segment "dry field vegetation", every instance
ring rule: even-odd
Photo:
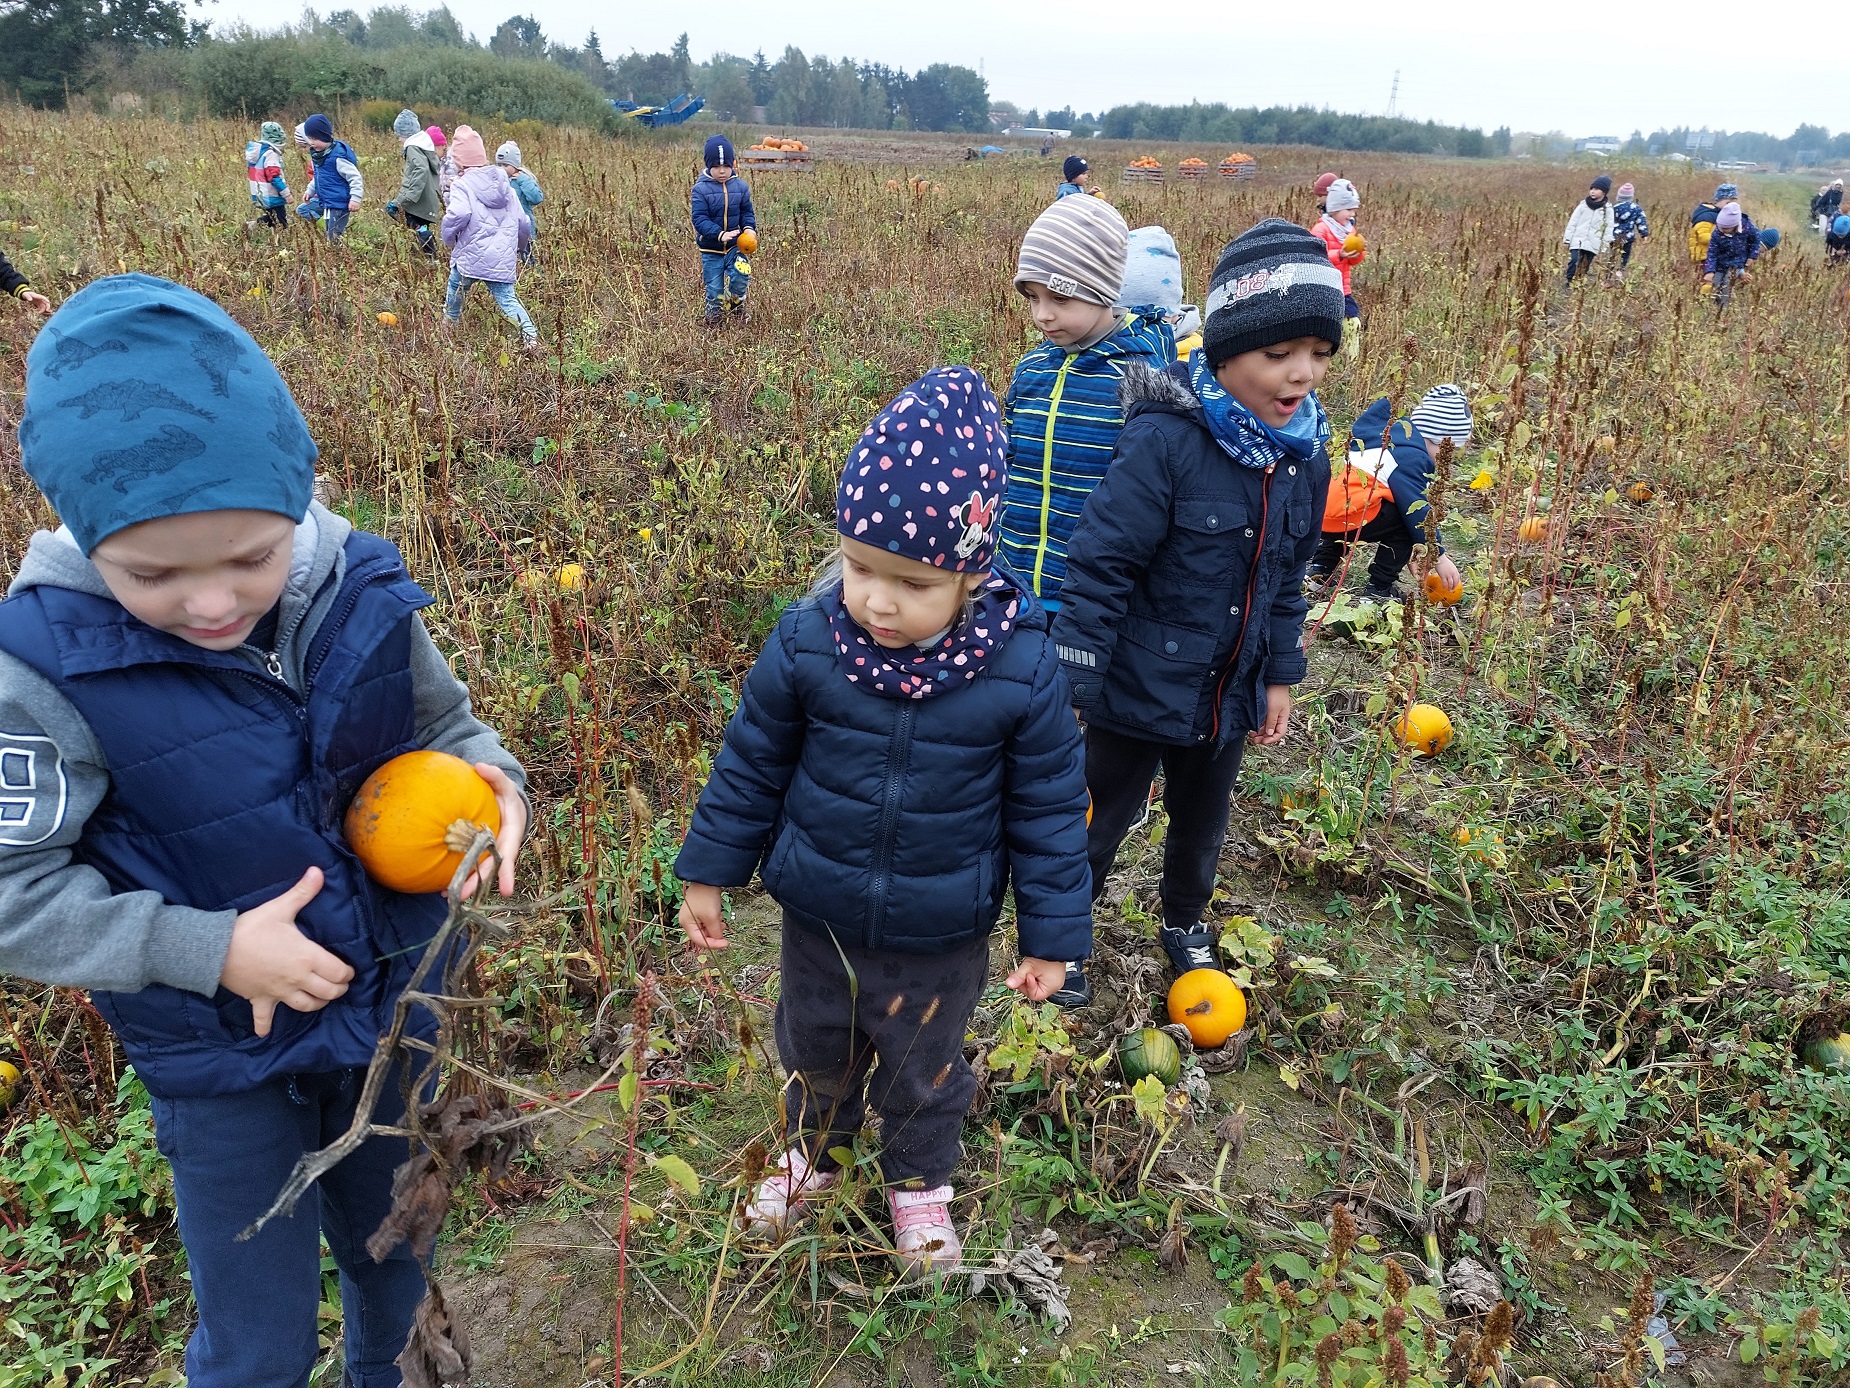
[[[685,206],[696,146],[526,128],[518,136],[546,190],[540,264],[519,286],[549,351],[530,360],[483,297],[453,339],[438,333],[442,279],[378,213],[398,176],[389,138],[360,137],[374,190],[346,245],[246,232],[240,127],[0,111],[0,235],[55,297],[120,268],[174,276],[224,302],[275,356],[312,422],[334,506],[394,540],[437,600],[432,629],[531,772],[537,815],[514,933],[484,956],[494,1072],[541,1096],[611,1085],[546,1123],[507,1181],[464,1187],[439,1259],[489,1385],[802,1384],[1481,1383],[1549,1372],[1566,1384],[1840,1382],[1850,1359],[1850,1076],[1806,1063],[1808,1044],[1850,1023],[1850,735],[1847,281],[1797,229],[1805,189],[1771,180],[1747,188],[1748,211],[1789,238],[1718,324],[1683,258],[1683,222],[1709,182],[1635,169],[1655,230],[1626,284],[1560,290],[1558,236],[1585,170],[1264,150],[1252,183],[1119,187],[1114,170],[1138,153],[1220,159],[1225,149],[1087,147],[1126,218],[1171,229],[1197,293],[1223,241],[1265,213],[1311,220],[1310,176],[1335,166],[1364,190],[1366,350],[1333,370],[1324,398],[1340,431],[1369,400],[1457,380],[1477,400],[1481,450],[1454,460],[1435,501],[1469,584],[1460,609],[1322,607],[1294,736],[1248,759],[1213,912],[1255,1001],[1252,1030],[1169,1096],[1126,1090],[1106,1057],[1161,999],[1150,939],[1161,812],[1127,844],[1098,923],[1098,1005],[1066,1020],[987,994],[970,1043],[987,1076],[959,1184],[972,1264],[1055,1231],[1074,1323],[1060,1336],[1019,1300],[890,1282],[866,1164],[816,1225],[780,1250],[741,1244],[728,1220],[760,1143],[774,1147],[775,910],[741,893],[735,952],[708,972],[677,941],[672,856],[746,666],[829,544],[837,460],[880,402],[932,363],[973,362],[1000,389],[1029,332],[1009,282],[1017,238],[1057,181],[1035,157],[966,164],[946,141],[812,139],[820,171],[754,179],[762,233],[749,327],[706,332]],[[7,982],[0,1050],[26,1072],[0,1144],[0,1385],[177,1383],[186,1284],[145,1102],[81,997]],[[10,427],[0,445],[0,551],[9,570],[47,514],[18,470]],[[1415,695],[1447,707],[1459,735],[1436,760],[1407,759],[1388,729]],[[0,323],[4,413],[16,419],[29,321]],[[1495,1286],[1434,1286],[1422,1268],[1475,1260]]]

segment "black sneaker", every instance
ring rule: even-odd
[[[1085,973],[1083,962],[1068,962],[1065,966],[1065,979],[1061,988],[1050,994],[1047,1000],[1062,1010],[1073,1011],[1089,1006],[1093,1000],[1092,987]]]
[[[1390,603],[1404,603],[1408,597],[1398,583],[1383,587],[1370,582],[1365,589],[1361,599],[1365,603],[1379,605]]]
[[[1172,966],[1179,974],[1198,969],[1220,969],[1220,964],[1212,932],[1200,925],[1189,931],[1163,925],[1159,930],[1159,940]]]

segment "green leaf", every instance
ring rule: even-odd
[[[700,1179],[691,1166],[681,1157],[670,1154],[653,1159],[654,1166],[665,1178],[680,1188],[691,1198],[698,1198],[701,1187]]]
[[[629,1112],[634,1107],[638,1086],[638,1077],[634,1071],[628,1071],[620,1078],[617,1091],[619,1102],[625,1112]]]
[[[1665,1366],[1665,1349],[1659,1338],[1654,1335],[1646,1334],[1643,1338],[1643,1344],[1650,1355],[1658,1373],[1662,1373]]]
[[[843,1146],[836,1146],[829,1149],[828,1155],[843,1169],[851,1168],[854,1164],[854,1154],[850,1148]]]
[[[1758,1337],[1750,1331],[1739,1343],[1739,1360],[1744,1365],[1750,1365],[1755,1362],[1759,1355],[1761,1346]]]
[[[1444,1320],[1444,1310],[1438,1290],[1425,1283],[1415,1284],[1410,1291],[1407,1300],[1411,1307],[1430,1319],[1437,1320]]]
[[[1148,1123],[1156,1124],[1163,1121],[1165,1114],[1167,1091],[1162,1082],[1155,1075],[1145,1075],[1134,1084],[1131,1091],[1135,1109],[1140,1119]]]
[[[1630,624],[1632,617],[1632,608],[1626,607],[1620,609],[1614,617],[1614,629],[1623,629]]]
[[[1313,1270],[1307,1259],[1303,1255],[1293,1252],[1283,1252],[1272,1255],[1271,1260],[1276,1268],[1295,1281],[1308,1282],[1313,1277]]]

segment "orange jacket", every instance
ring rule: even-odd
[[[1324,242],[1329,259],[1342,273],[1342,287],[1345,295],[1351,294],[1351,271],[1366,259],[1366,250],[1351,254],[1343,250],[1343,243],[1354,230],[1353,226],[1346,228],[1334,222],[1326,215],[1310,228],[1311,232]]]

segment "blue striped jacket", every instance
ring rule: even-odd
[[[1004,403],[1009,438],[1008,475],[1000,522],[999,551],[1049,609],[1056,609],[1065,575],[1067,544],[1089,496],[1104,476],[1125,421],[1119,393],[1125,367],[1136,362],[1163,371],[1174,361],[1174,330],[1160,320],[1133,316],[1101,341],[1075,354],[1045,341],[1018,361]]]

